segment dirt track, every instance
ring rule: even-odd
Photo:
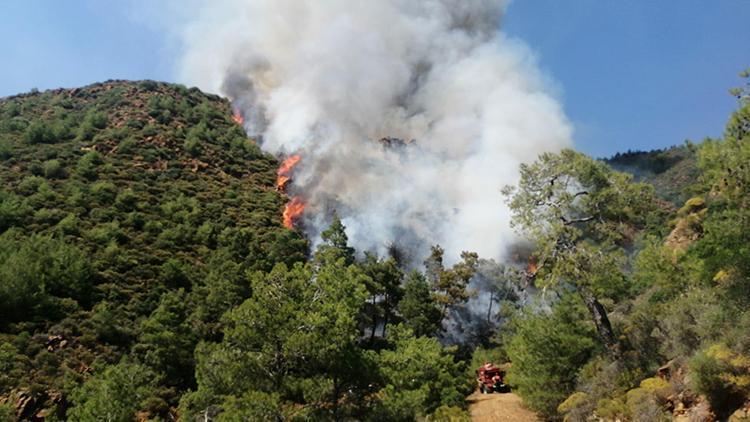
[[[520,397],[512,393],[496,394],[482,394],[478,391],[466,398],[470,405],[469,409],[473,421],[478,422],[511,422],[540,421],[540,419],[532,412],[522,406]]]

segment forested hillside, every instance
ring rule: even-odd
[[[64,416],[67,407],[81,403],[70,394],[85,380],[93,379],[87,391],[106,374],[122,374],[123,368],[154,385],[138,399],[129,388],[146,388],[139,385],[121,385],[123,400],[135,400],[131,409],[147,409],[166,415],[170,404],[176,404],[181,392],[193,385],[193,350],[199,339],[217,339],[220,314],[243,300],[249,288],[239,281],[245,271],[270,270],[277,262],[293,263],[306,259],[307,243],[299,234],[282,228],[279,216],[285,199],[274,189],[276,159],[263,154],[232,119],[228,101],[183,87],[151,82],[109,82],[78,89],[49,91],[3,99],[0,103],[0,180],[0,314],[3,366],[0,384],[3,401],[18,405],[19,417]],[[78,397],[97,401],[97,395],[80,392]]]
[[[678,416],[702,421],[748,414],[750,394],[750,101],[745,90],[738,90],[739,109],[730,117],[724,138],[662,151],[627,153],[602,162],[571,150],[545,154],[520,168],[520,181],[502,191],[517,229],[528,242],[511,251],[505,265],[465,251],[457,261],[437,245],[416,269],[398,258],[410,254],[394,243],[390,257],[352,249],[344,226],[335,213],[314,249],[299,230],[283,226],[284,184],[277,188],[279,158],[266,155],[235,121],[229,101],[175,84],[112,81],[81,88],[28,93],[0,101],[0,420],[217,420],[412,420],[467,421],[465,397],[475,389],[473,370],[486,361],[509,364],[508,381],[527,406],[549,420],[667,420]]]
[[[309,242],[298,232],[282,226],[282,210],[287,199],[276,187],[278,160],[263,153],[234,120],[228,101],[180,86],[146,81],[137,83],[114,81],[77,89],[36,92],[0,100],[0,374],[0,419],[141,420],[208,419],[235,420],[372,418],[409,419],[443,409],[460,413],[467,386],[460,363],[432,337],[413,337],[437,334],[444,313],[430,293],[449,301],[452,294],[431,290],[425,277],[417,272],[406,277],[396,261],[369,256],[356,264],[342,225],[336,220],[309,262]],[[446,271],[437,263],[431,276],[440,278]],[[469,267],[452,284],[466,283]]]
[[[509,379],[527,404],[548,418],[582,422],[593,416],[607,420],[655,421],[660,420],[747,420],[750,403],[750,225],[750,100],[746,87],[735,90],[740,108],[730,116],[723,139],[708,139],[701,144],[648,153],[631,153],[618,156],[608,162],[637,174],[639,180],[668,182],[666,186],[635,183],[631,176],[616,172],[604,164],[572,151],[542,155],[535,163],[522,166],[520,184],[506,190],[517,228],[536,244],[535,284],[547,290],[547,298],[538,297],[536,305],[527,306],[516,313],[496,338],[496,352],[502,352],[513,364]],[[693,195],[676,210],[656,197],[659,192],[672,201],[689,192]]]
[[[630,151],[618,154],[604,161],[616,170],[632,174],[635,181],[646,182],[654,186],[658,196],[674,204],[678,207],[693,195],[700,193],[695,183],[700,173],[698,167],[696,154],[698,149],[696,145],[688,141],[684,145],[668,148],[663,150],[641,151]]]

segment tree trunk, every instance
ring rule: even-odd
[[[390,307],[388,299],[388,295],[386,294],[383,304],[383,312],[384,312],[382,324],[383,323],[381,338],[385,338],[386,336],[386,327],[389,321],[389,317]]]
[[[375,338],[378,320],[377,313],[378,309],[376,303],[376,296],[374,295],[373,294],[371,303],[372,307],[372,322],[370,339],[370,343],[371,345],[374,341],[374,337]]]
[[[333,421],[339,421],[339,414],[338,401],[340,393],[340,387],[338,381],[338,377],[334,375],[333,378],[333,389],[332,394],[333,404],[332,402],[333,408]]]
[[[492,307],[494,299],[494,294],[495,293],[491,292],[490,300],[489,301],[489,305],[487,313],[487,323],[490,324],[491,322],[491,315]]]
[[[597,299],[592,292],[582,287],[579,291],[586,306],[591,313],[600,339],[603,344],[614,360],[620,360],[621,356],[621,350],[620,345],[614,333],[605,308]]]

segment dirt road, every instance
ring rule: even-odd
[[[469,408],[473,422],[512,422],[541,421],[534,413],[522,406],[520,397],[512,393],[496,394],[482,394],[478,391],[466,398],[470,404]]]

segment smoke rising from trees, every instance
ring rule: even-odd
[[[556,151],[571,144],[571,127],[543,74],[539,72],[534,56],[522,42],[502,34],[502,18],[508,1],[478,0],[330,0],[311,2],[288,0],[206,0],[192,3],[190,17],[177,27],[184,49],[180,67],[183,81],[229,96],[244,115],[247,132],[261,142],[264,149],[274,154],[302,154],[289,192],[304,196],[308,205],[302,225],[314,239],[327,224],[334,209],[340,215],[355,248],[381,251],[393,243],[410,249],[420,263],[431,243],[444,245],[447,260],[457,259],[461,250],[472,250],[487,258],[499,258],[515,237],[509,226],[510,214],[499,192],[502,186],[516,182],[519,163],[533,161],[541,151]],[[383,138],[399,138],[406,142],[377,142]]]

